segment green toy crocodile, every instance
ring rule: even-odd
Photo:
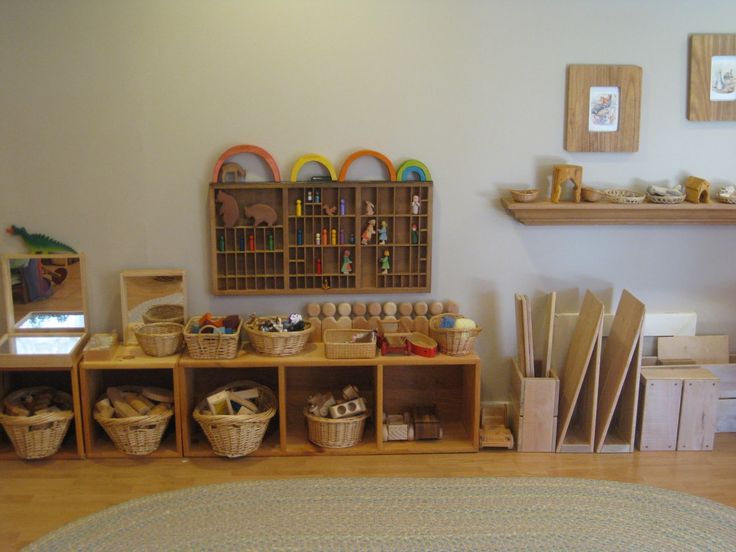
[[[65,244],[51,238],[43,234],[29,234],[24,227],[20,227],[12,225],[6,229],[7,234],[20,236],[30,253],[37,254],[50,254],[64,252],[73,253],[77,253],[74,249]]]

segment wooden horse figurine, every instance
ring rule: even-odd
[[[553,165],[553,178],[551,199],[552,203],[558,203],[562,192],[562,187],[568,180],[572,182],[574,186],[574,199],[575,203],[581,203],[582,177],[582,167],[577,165],[563,165]]]

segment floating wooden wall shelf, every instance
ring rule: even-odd
[[[217,295],[303,294],[321,293],[428,292],[431,286],[432,182],[357,182],[312,181],[291,183],[211,183],[209,190],[209,207],[212,292]],[[266,225],[244,216],[244,207],[262,203],[267,218],[277,217],[275,223]],[[237,216],[225,214],[232,223],[225,225],[217,192],[223,192],[237,201]],[[375,220],[375,233],[365,244],[361,244],[361,235],[370,220]],[[388,225],[387,243],[379,243],[379,231],[384,220]],[[345,251],[350,257],[350,271],[343,271]],[[381,261],[387,250],[390,266],[385,272]],[[374,214],[366,210],[367,201],[374,207]],[[418,206],[412,203],[415,196],[419,198]]]
[[[555,204],[547,201],[526,203],[519,203],[503,197],[502,202],[507,211],[517,220],[528,225],[645,225],[692,224],[709,225],[736,224],[736,205],[712,202],[703,204],[685,203],[670,205],[647,203],[631,205],[608,203],[585,203],[563,202]]]

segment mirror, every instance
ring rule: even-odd
[[[146,322],[163,321],[174,321],[173,318],[178,317],[185,323],[187,319],[185,271],[180,269],[145,269],[141,270],[129,270],[121,272],[121,305],[123,324],[123,335],[125,344],[136,344],[134,330]],[[172,309],[166,308],[174,306],[180,307]]]
[[[43,255],[14,254],[2,256],[3,289],[7,313],[7,326],[10,333],[69,331],[87,331],[88,325],[86,302],[85,271],[84,259],[83,255],[53,254]]]

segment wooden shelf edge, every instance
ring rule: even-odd
[[[548,201],[525,203],[519,203],[507,198],[502,198],[502,204],[509,214],[524,225],[700,225],[727,225],[736,224],[736,205],[712,202],[703,204],[684,203],[672,205],[664,205],[649,203],[630,205],[607,203],[584,203],[562,202],[555,204]]]

